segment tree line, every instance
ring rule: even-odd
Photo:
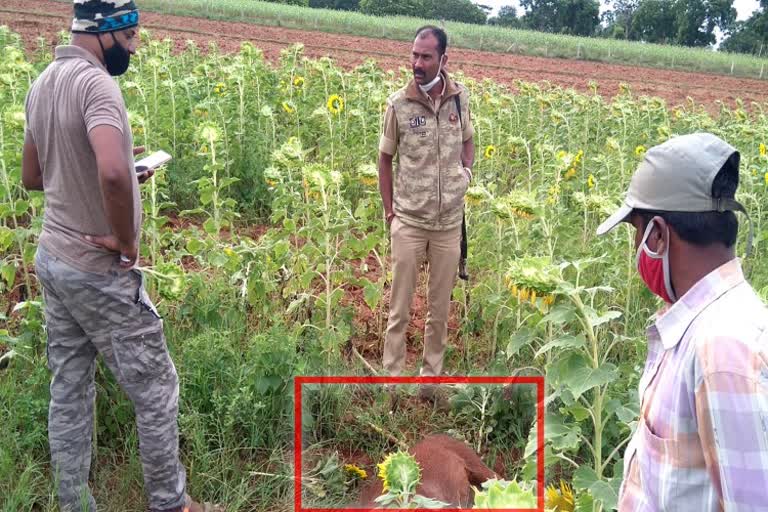
[[[468,0],[272,0],[280,2],[326,9],[356,11],[371,15],[388,16],[400,15],[477,24],[486,24],[554,33],[696,47],[711,47],[717,43],[717,30],[724,36],[719,49],[729,51],[760,54],[768,51],[768,0],[760,0],[760,7],[746,21],[736,21],[737,14],[733,0],[605,0],[606,9],[600,13],[600,0],[519,0],[519,7],[509,5],[502,7],[495,16],[491,16],[492,7]]]

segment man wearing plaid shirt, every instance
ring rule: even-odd
[[[734,198],[738,182],[739,154],[733,147],[711,134],[700,133],[675,138],[648,151],[632,179],[623,206],[598,228],[598,234],[606,233],[624,220],[636,228],[637,270],[649,289],[667,302],[648,329],[649,352],[639,387],[641,410],[638,426],[625,453],[624,476],[619,499],[619,512],[674,511],[768,511],[768,310],[745,279],[734,249],[739,228],[734,211],[745,211]]]

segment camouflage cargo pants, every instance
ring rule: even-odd
[[[144,289],[140,271],[114,271],[108,274],[93,274],[75,269],[40,246],[36,256],[36,272],[44,288],[48,362],[51,373],[49,416],[49,439],[53,470],[62,512],[96,512],[96,506],[87,483],[90,469],[95,389],[95,358],[99,353],[135,407],[145,487],[151,510],[168,510],[184,505],[186,475],[178,455],[178,377],[165,343],[162,323]]]

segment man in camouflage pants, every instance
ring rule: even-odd
[[[134,149],[126,108],[114,77],[125,72],[138,43],[138,12],[132,0],[75,0],[72,45],[56,47],[55,58],[29,90],[26,106],[27,126],[23,151],[22,174],[24,187],[45,192],[46,206],[35,266],[44,290],[48,361],[52,377],[50,388],[49,439],[53,468],[62,512],[97,511],[88,484],[93,424],[95,358],[99,353],[135,406],[146,492],[151,511],[204,511],[185,494],[186,474],[179,459],[177,418],[179,391],[177,374],[165,343],[162,320],[145,291],[141,272],[135,269],[141,225],[140,183],[152,177],[149,169],[137,174],[132,157],[143,149]]]
[[[436,376],[441,374],[447,338],[447,323],[451,296],[458,269],[465,193],[471,179],[471,168],[474,158],[473,128],[470,120],[468,91],[450,78],[445,70],[447,37],[442,29],[429,25],[418,30],[412,50],[413,81],[389,97],[379,149],[379,183],[387,222],[391,228],[393,275],[389,317],[384,346],[383,366],[390,375],[400,375],[404,369],[406,352],[405,337],[410,318],[410,308],[420,268],[424,261],[429,262],[428,309],[424,342],[424,357],[421,376]],[[434,390],[424,386],[420,390],[422,398],[433,399]],[[397,154],[397,164],[393,179],[393,156]]]

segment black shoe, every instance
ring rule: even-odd
[[[469,277],[467,269],[467,260],[463,258],[460,261],[459,266],[458,277],[464,281],[468,281]]]

